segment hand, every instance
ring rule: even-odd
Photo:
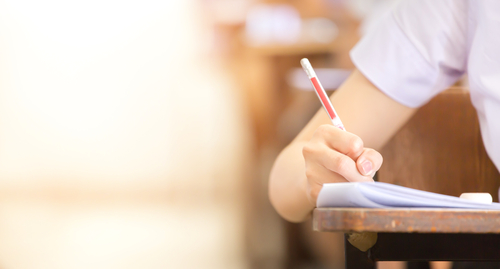
[[[372,178],[382,165],[383,159],[380,153],[372,149],[364,148],[363,141],[358,136],[340,129],[331,125],[321,125],[314,133],[312,138],[303,148],[302,152],[305,160],[307,183],[307,196],[311,203],[315,205],[319,193],[324,183],[347,182],[373,182]]]

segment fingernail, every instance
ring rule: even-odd
[[[368,161],[365,161],[361,164],[364,175],[369,175],[372,171],[373,167],[371,162],[367,160]]]

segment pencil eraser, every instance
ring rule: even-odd
[[[310,63],[308,59],[306,58],[302,58],[300,62],[304,70],[310,79],[316,76],[315,72]]]
[[[470,200],[475,202],[487,204],[491,204],[492,202],[492,196],[488,193],[462,193],[460,196],[461,200],[462,199]]]

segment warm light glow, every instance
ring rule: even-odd
[[[241,166],[247,143],[240,105],[232,87],[216,63],[204,55],[210,28],[199,15],[199,3],[194,0],[171,1],[167,0],[98,0],[72,1],[0,0],[0,198],[0,267],[15,268],[222,268],[240,268],[243,264],[241,199],[235,191],[241,179]]]
[[[181,115],[188,97],[175,92],[182,91],[186,94],[186,87],[179,84],[182,79],[191,77],[200,72],[192,62],[199,56],[201,37],[197,33],[202,31],[193,16],[194,3],[190,1],[118,1],[114,0],[74,1],[51,1],[14,0],[0,2],[0,29],[1,35],[0,66],[3,71],[0,86],[2,97],[0,103],[2,127],[0,138],[0,180],[27,180],[43,177],[69,177],[73,179],[99,177],[123,181],[144,179],[144,177],[163,177],[178,165],[176,146],[179,132],[175,117]],[[204,100],[194,97],[194,101],[205,107]],[[181,120],[196,122],[195,118],[186,117]],[[204,89],[193,88],[197,95]]]

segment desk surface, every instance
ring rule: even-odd
[[[316,208],[313,213],[313,227],[315,231],[330,232],[338,231],[347,232],[351,231],[355,232],[422,233],[500,233],[500,211],[457,209],[411,209],[407,208],[389,209],[355,208]]]

